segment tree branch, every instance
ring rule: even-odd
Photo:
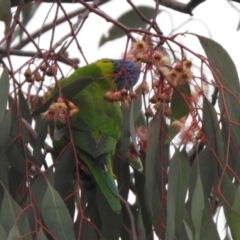
[[[192,13],[193,9],[197,7],[199,5],[205,1],[206,0],[192,0],[187,3],[182,3],[175,0],[158,0],[160,5],[170,8],[179,12],[185,13],[188,14],[193,15]]]

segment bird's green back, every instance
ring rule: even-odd
[[[85,145],[83,139],[86,139],[87,135],[86,134],[90,132],[97,142],[101,136],[108,136],[108,140],[111,139],[110,145],[112,146],[109,148],[114,148],[120,136],[121,127],[122,123],[122,117],[120,108],[119,103],[110,103],[103,98],[104,94],[109,90],[116,89],[116,85],[112,82],[114,75],[113,77],[114,67],[110,60],[101,60],[78,69],[71,75],[67,78],[61,79],[59,82],[61,88],[80,78],[89,77],[93,78],[98,80],[90,84],[72,98],[68,99],[69,100],[79,107],[79,113],[73,116],[71,120],[72,124],[72,128],[75,134],[79,138],[79,142],[82,141],[81,145]],[[85,140],[86,144],[86,148],[91,148],[91,144],[89,147],[88,141]],[[95,149],[89,149],[90,152]],[[82,134],[80,137],[79,133]]]

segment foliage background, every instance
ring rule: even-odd
[[[120,58],[126,50],[127,43],[126,36],[132,32],[128,29],[123,34],[125,39],[104,44],[97,53],[96,47],[99,43],[99,39],[107,39],[101,33],[114,25],[119,27],[118,16],[112,9],[118,5],[114,1],[101,12],[81,0],[72,8],[84,6],[93,12],[88,16],[86,11],[75,10],[75,18],[71,18],[65,4],[58,2],[53,6],[49,3],[42,6],[35,2],[12,8],[12,24],[1,41],[1,62],[5,69],[1,75],[0,110],[0,127],[2,134],[0,141],[1,151],[1,168],[0,172],[1,186],[0,233],[1,239],[21,238],[28,239],[118,239],[119,235],[124,239],[152,239],[154,235],[162,239],[220,239],[217,227],[219,210],[224,208],[227,222],[224,234],[225,239],[230,239],[230,230],[234,240],[239,238],[239,138],[239,115],[236,109],[239,105],[239,83],[236,69],[228,54],[217,43],[205,38],[186,34],[170,38],[166,37],[185,32],[175,26],[168,31],[165,25],[177,12],[160,12],[156,22],[165,35],[166,44],[172,44],[172,48],[178,52],[175,60],[182,59],[181,49],[194,64],[194,74],[203,81],[208,90],[201,98],[198,108],[200,113],[196,123],[203,130],[204,141],[175,143],[175,150],[166,139],[173,134],[167,131],[169,122],[163,115],[163,111],[156,112],[153,118],[143,121],[141,99],[149,100],[150,96],[146,94],[145,98],[141,98],[141,91],[133,108],[122,110],[126,120],[123,129],[127,134],[123,141],[128,143],[130,134],[132,139],[136,138],[134,124],[150,126],[146,151],[139,152],[144,169],[143,173],[130,167],[125,155],[129,146],[125,144],[124,149],[118,149],[121,161],[115,159],[118,182],[124,210],[120,215],[113,212],[105,205],[100,192],[86,191],[84,185],[86,181],[76,178],[74,167],[75,160],[71,147],[56,159],[54,164],[49,160],[46,164],[45,159],[51,159],[52,148],[45,142],[47,131],[47,123],[39,116],[33,118],[31,114],[42,102],[41,97],[48,86],[77,66],[80,58],[80,65],[84,65],[84,59],[90,62],[96,60],[98,56]],[[56,64],[59,72],[38,82],[36,73],[44,61],[50,69]],[[144,21],[134,21],[137,25],[131,27],[137,28],[133,37],[141,39],[150,19],[146,8],[142,8],[147,17]],[[205,51],[207,59],[197,54],[202,51],[188,46],[188,38],[200,43]],[[34,76],[33,82],[28,83],[23,74],[29,66]],[[186,92],[179,91],[176,103],[184,105]],[[183,116],[191,111],[183,112],[172,104],[173,114]],[[99,24],[107,24],[102,28],[89,23],[92,18]],[[129,190],[136,198],[136,202],[128,198]],[[65,23],[57,28],[59,17]],[[43,17],[41,7],[46,11],[52,10]],[[127,0],[127,5],[138,6]],[[148,83],[151,90],[152,82],[149,77]],[[165,49],[170,49],[169,45],[163,45]],[[226,25],[225,31],[233,26]],[[137,12],[136,7],[130,16]],[[80,187],[81,197],[77,194]],[[32,30],[38,30],[35,36]],[[131,22],[127,17],[127,25]],[[156,43],[161,38],[156,37]],[[147,69],[143,66],[143,72]]]

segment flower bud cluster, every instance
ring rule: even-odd
[[[131,48],[127,53],[125,57],[129,60],[136,62],[141,68],[142,64],[142,63],[151,64],[158,68],[162,70],[167,66],[170,64],[170,60],[168,56],[162,52],[158,50],[153,49],[152,46],[151,39],[150,37],[146,40],[140,40],[133,42]]]
[[[104,99],[112,103],[117,102],[121,102],[121,106],[125,107],[129,107],[130,104],[132,100],[137,98],[137,93],[133,90],[127,91],[126,89],[122,89],[122,90],[114,92],[110,91],[106,92],[105,96],[104,94]]]
[[[192,64],[193,63],[189,60],[184,60],[179,62],[172,68],[172,69],[165,74],[166,79],[173,85],[175,86],[188,83],[192,80],[193,76],[193,74],[191,70]]]
[[[57,74],[58,69],[57,65],[54,65],[49,68],[46,64],[42,64],[39,68],[37,68],[32,71],[29,65],[27,69],[26,69],[24,73],[25,79],[26,82],[33,83],[35,81],[40,82],[44,80],[44,75],[51,76],[56,76]],[[42,70],[42,75],[41,73]]]
[[[36,69],[33,71],[31,71],[30,65],[25,71],[24,73],[25,79],[25,81],[31,83],[35,81],[39,82],[43,81],[43,78],[40,73],[38,69]]]
[[[49,121],[59,121],[66,124],[68,116],[69,117],[71,117],[79,112],[79,108],[69,101],[64,101],[64,99],[60,97],[57,100],[57,102],[52,103],[48,109],[47,111],[42,114],[43,118]]]

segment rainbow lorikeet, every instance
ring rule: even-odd
[[[104,99],[104,95],[110,91],[115,92],[123,89],[130,90],[137,83],[140,73],[140,69],[134,62],[127,60],[122,60],[102,59],[80,68],[68,77],[60,80],[56,86],[51,91],[49,98],[53,97],[59,89],[63,88],[77,80],[89,78],[95,80],[75,94],[67,98],[64,103],[69,102],[72,108],[70,112],[75,111],[69,119],[71,131],[69,135],[69,129],[63,119],[59,119],[60,115],[55,113],[54,118],[50,125],[50,134],[53,142],[53,146],[57,153],[61,152],[65,146],[69,143],[70,134],[73,140],[77,155],[87,168],[113,210],[119,212],[121,208],[119,200],[119,195],[112,168],[112,159],[116,146],[121,134],[122,120],[122,114],[119,102],[109,102]]]

